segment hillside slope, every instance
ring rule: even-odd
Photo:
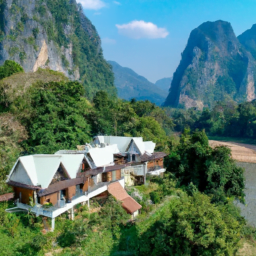
[[[40,67],[44,68],[47,67],[53,70],[62,72],[68,77],[73,80],[80,80],[86,88],[87,94],[91,99],[97,90],[106,90],[110,94],[115,95],[114,79],[110,67],[103,57],[101,46],[101,41],[95,28],[83,13],[81,5],[77,4],[75,0],[25,0],[19,1],[15,0],[11,1],[0,0],[0,65],[3,65],[4,61],[8,59],[13,60],[22,65],[26,72],[35,71]]]
[[[123,99],[128,100],[134,98],[137,100],[148,100],[158,105],[160,105],[163,103],[167,93],[160,89],[154,84],[150,82],[144,77],[137,74],[132,69],[120,66],[119,64],[113,61],[107,61],[111,65],[114,73],[115,79],[115,85],[118,91],[118,96]]]
[[[174,75],[170,92],[165,102],[165,106],[177,107],[179,106],[188,108],[195,107],[201,109],[205,106],[212,107],[217,100],[228,100],[232,99],[240,102],[245,100],[250,101],[256,98],[254,85],[255,83],[254,71],[256,62],[252,56],[240,43],[234,33],[230,23],[223,21],[217,21],[215,22],[208,22],[204,23],[191,32],[187,45],[182,55],[181,61]]]
[[[169,92],[170,86],[171,88],[172,77],[168,78],[163,78],[156,81],[155,84],[157,87],[166,92]]]
[[[251,29],[246,30],[246,31],[239,36],[238,37],[239,42],[244,46],[246,50],[250,52],[255,59],[256,59],[256,24],[254,24]]]

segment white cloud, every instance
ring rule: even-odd
[[[116,40],[109,38],[103,38],[102,41],[102,43],[107,44],[113,44],[111,45],[116,44]]]
[[[121,5],[121,3],[117,1],[113,1],[113,3],[117,5]]]
[[[146,22],[142,20],[140,21],[135,20],[131,22],[126,24],[120,25],[117,24],[116,26],[118,29],[119,34],[121,34],[128,37],[136,39],[145,38],[153,39],[160,38],[165,38],[168,36],[169,32],[164,28],[159,28],[154,24],[150,22]]]
[[[98,10],[106,6],[106,5],[103,1],[99,0],[77,0],[77,2],[81,3],[84,9]]]

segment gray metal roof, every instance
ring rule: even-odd
[[[20,162],[23,167],[31,181],[33,186],[40,186],[43,188],[47,188],[51,182],[61,163],[65,168],[69,175],[71,179],[76,178],[76,175],[79,170],[81,164],[83,160],[84,156],[83,154],[69,155],[68,154],[62,155],[58,155],[56,154],[52,155],[48,155],[33,155],[20,157],[13,167],[6,182],[12,181],[12,177],[16,177],[13,181],[17,181],[17,174],[14,172],[19,172],[19,169],[16,169],[16,167]],[[26,185],[31,185],[30,183]]]

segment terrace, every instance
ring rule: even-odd
[[[106,191],[108,191],[108,185],[112,183],[117,181],[117,180],[114,181],[110,182],[101,182],[96,185],[91,186],[88,188],[88,192],[82,192],[82,190],[77,191],[71,202],[67,202],[63,200],[59,200],[54,206],[48,207],[45,206],[40,204],[36,204],[35,206],[31,206],[17,201],[16,206],[16,207],[5,210],[8,212],[13,212],[23,210],[28,211],[35,214],[37,216],[41,215],[42,216],[48,217],[52,219],[52,231],[54,228],[54,219],[63,213],[69,211],[71,211],[71,217],[73,220],[74,216],[74,212],[73,210],[75,205],[87,202],[89,208],[89,199],[101,194],[102,193]],[[121,178],[118,182],[124,187],[124,178]]]

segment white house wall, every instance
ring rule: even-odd
[[[29,185],[33,185],[33,184],[26,171],[21,163],[22,162],[18,162],[10,178],[11,181],[12,179],[12,181],[21,183]]]

